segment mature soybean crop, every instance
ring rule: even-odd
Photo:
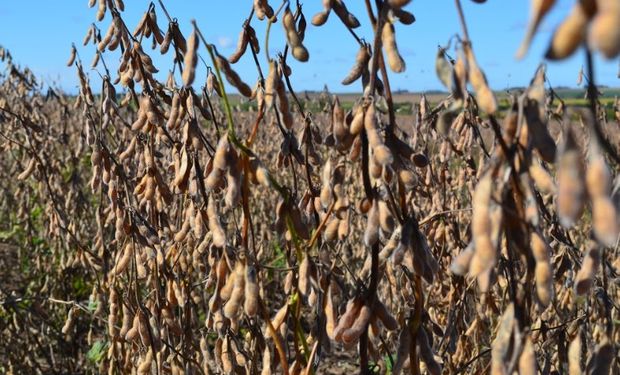
[[[52,87],[46,89],[30,71],[15,64],[9,50],[0,50],[6,68],[0,78],[0,235],[3,262],[13,269],[0,284],[0,369],[3,373],[216,374],[408,373],[575,374],[618,374],[620,295],[618,146],[619,102],[607,109],[594,82],[593,52],[616,59],[620,51],[620,3],[616,0],[578,0],[550,39],[546,58],[562,60],[584,49],[587,107],[569,106],[548,83],[544,64],[537,68],[527,88],[510,92],[507,108],[501,105],[476,57],[459,0],[455,1],[462,30],[436,53],[436,74],[449,94],[432,103],[425,95],[414,106],[414,116],[398,116],[389,76],[407,70],[398,31],[416,26],[414,12],[423,2],[388,0],[365,1],[367,15],[353,15],[343,0],[308,2],[254,0],[243,17],[236,50],[227,58],[208,40],[199,20],[176,20],[162,2],[150,4],[136,26],[125,23],[123,0],[89,0],[98,12],[82,43],[97,48],[90,68],[84,65],[79,46],[72,46],[67,65],[79,75],[79,94],[71,97]],[[319,75],[324,67],[313,62],[313,46],[305,43],[305,36],[328,22],[342,24],[342,40],[357,44],[349,72],[342,71],[342,83],[361,88],[352,106],[328,92],[310,98],[294,90],[295,72],[289,65],[291,57]],[[556,6],[553,0],[531,0],[531,19],[517,56],[524,56],[544,17]],[[256,75],[241,76],[234,65],[243,58],[255,62]],[[90,87],[91,67],[101,73],[101,88]],[[168,55],[170,66],[157,68],[151,56]],[[273,33],[283,33],[285,45],[268,44]],[[362,21],[372,25],[370,35],[359,35]],[[107,68],[113,59],[121,61],[116,72]],[[157,79],[160,69],[170,70],[167,79]],[[182,34],[179,22],[187,22],[189,33]],[[199,75],[201,63],[207,66],[207,76]]]

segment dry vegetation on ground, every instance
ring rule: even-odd
[[[409,118],[397,116],[388,74],[406,70],[398,49],[398,29],[416,21],[406,0],[365,0],[374,35],[357,36],[358,16],[350,13],[342,0],[324,0],[322,11],[307,19],[299,2],[256,0],[240,34],[238,50],[226,59],[205,39],[197,22],[186,36],[161,2],[150,5],[137,26],[124,24],[122,0],[90,0],[99,12],[83,43],[98,45],[94,64],[104,77],[96,96],[75,46],[69,62],[80,76],[80,93],[73,99],[50,87],[45,92],[31,72],[14,64],[8,51],[1,50],[6,69],[0,77],[0,270],[0,373],[272,374],[363,373],[618,374],[620,259],[618,255],[618,131],[620,110],[614,100],[613,119],[597,99],[590,49],[615,58],[620,50],[620,3],[616,0],[580,0],[552,38],[547,59],[564,59],[582,45],[588,52],[583,76],[588,88],[588,108],[576,108],[562,101],[546,82],[544,65],[538,68],[528,88],[511,94],[509,109],[501,110],[476,59],[458,0],[462,33],[437,53],[437,74],[451,94],[431,101],[423,95]],[[329,93],[306,99],[294,91],[295,75],[286,60],[308,61],[308,69],[322,69],[312,64],[312,49],[302,44],[310,22],[316,27],[332,21],[344,24],[343,36],[360,46],[346,83],[362,84],[351,110]],[[532,0],[532,21],[520,55],[554,0]],[[151,55],[161,53],[175,57],[166,82],[157,81]],[[270,33],[285,32],[287,43],[278,54],[262,58]],[[257,76],[240,78],[233,66],[240,58],[255,60]],[[252,101],[254,110],[238,111],[230,104],[226,87]],[[210,65],[205,83],[195,74],[198,63]],[[119,71],[110,72],[103,62],[120,57]],[[264,43],[255,38],[258,27],[270,30]]]

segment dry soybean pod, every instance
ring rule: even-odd
[[[405,6],[410,3],[411,0],[388,0],[389,5],[394,8],[400,8]]]
[[[492,190],[492,171],[488,171],[481,179],[476,186],[472,201],[473,210],[471,227],[474,244],[474,254],[470,264],[469,272],[471,276],[477,276],[493,267],[496,261],[496,252],[491,240],[491,232],[490,205]]]
[[[356,297],[347,303],[346,309],[344,314],[340,318],[334,330],[333,335],[335,341],[342,341],[342,335],[345,330],[349,329],[359,314],[361,307],[362,309],[363,302],[360,298]]]
[[[586,184],[588,192],[592,200],[592,224],[595,236],[599,242],[606,246],[614,246],[617,240],[619,230],[617,212],[616,208],[609,195],[611,188],[611,174],[597,143],[591,143],[590,150],[590,156],[586,174]]]
[[[340,0],[332,0],[331,5],[332,5],[332,9],[346,26],[353,29],[359,27],[360,23],[358,19],[351,13],[347,9],[345,4]]]
[[[489,114],[495,113],[497,109],[497,101],[489,86],[485,75],[478,65],[471,46],[467,46],[465,52],[466,52],[468,72],[467,76],[476,93],[476,98],[480,107]]]
[[[585,39],[586,35],[588,20],[588,16],[579,0],[573,6],[571,12],[554,32],[551,42],[547,50],[545,57],[551,60],[562,60],[572,55]]]
[[[569,228],[573,226],[582,213],[585,201],[584,167],[580,150],[574,137],[573,131],[569,128],[564,135],[564,140],[561,146],[558,155],[556,180],[557,178],[558,192],[556,202],[556,207],[560,222],[565,228]]]
[[[376,315],[378,319],[380,319],[384,326],[389,330],[394,330],[398,329],[398,322],[383,303],[377,299],[374,304],[373,311],[374,315]]]
[[[289,6],[286,6],[282,19],[282,24],[285,30],[286,38],[291,50],[293,57],[299,61],[304,62],[308,61],[309,57],[309,54],[305,46],[303,46],[301,38],[297,29],[295,25],[295,19],[291,11]]]
[[[184,57],[184,67],[182,75],[183,82],[185,86],[189,86],[193,83],[195,76],[195,72],[198,58],[197,51],[199,44],[198,36],[196,30],[194,29],[188,40],[187,45],[187,51]]]
[[[533,343],[531,337],[528,336],[525,340],[525,343],[522,351],[519,357],[518,367],[519,369],[519,374],[528,375],[534,375],[538,372],[536,370],[537,366],[536,361],[536,356]]]
[[[441,366],[436,362],[429,339],[428,335],[423,327],[419,327],[417,331],[417,341],[421,359],[423,360],[430,375],[440,375],[442,370]]]
[[[600,265],[601,260],[600,257],[600,251],[598,245],[593,242],[589,242],[587,245],[587,250],[580,268],[575,278],[574,284],[577,295],[583,295],[590,290],[594,283],[594,279]]]
[[[581,336],[578,332],[571,342],[568,349],[568,375],[582,375],[581,361],[582,343]]]
[[[341,336],[341,339],[344,344],[350,344],[357,341],[367,327],[372,314],[371,309],[366,302],[360,309],[359,312],[349,328],[344,331]]]
[[[70,67],[74,62],[76,58],[77,52],[75,45],[72,45],[69,59],[66,65]]]
[[[246,265],[245,274],[244,272],[245,282],[245,290],[244,311],[248,316],[253,317],[257,314],[258,310],[259,286],[257,282],[257,275],[256,268],[250,265]]]
[[[401,73],[405,71],[406,65],[403,59],[398,50],[396,43],[395,33],[394,26],[391,22],[387,21],[383,24],[381,33],[381,37],[382,43],[386,51],[387,56],[388,64],[391,70],[397,73]]]
[[[373,199],[372,205],[369,211],[368,210],[368,215],[365,232],[364,233],[364,242],[366,246],[370,247],[374,245],[378,241],[379,237],[379,205],[377,199]]]
[[[365,44],[360,47],[357,53],[354,65],[346,77],[340,82],[344,85],[348,85],[352,83],[361,77],[365,69],[366,69],[371,56],[369,51],[369,47]]]
[[[22,181],[28,178],[32,174],[35,169],[36,165],[36,158],[31,158],[27,166],[17,177],[17,181]]]
[[[242,81],[238,74],[231,68],[227,60],[215,51],[215,60],[218,67],[224,74],[228,82],[233,86],[244,96],[248,98],[252,96],[252,90],[246,83]]]
[[[550,251],[550,247],[540,233],[536,232],[532,232],[531,235],[530,244],[533,255],[536,261],[535,269],[536,287],[538,298],[542,306],[548,306],[553,296],[553,276],[551,268]]]
[[[266,0],[254,0],[253,4],[254,10],[256,13],[258,19],[261,20],[265,19],[265,17],[270,18],[272,18],[274,14],[273,10]]]
[[[542,20],[548,12],[555,4],[557,0],[531,0],[530,3],[530,21],[529,19],[524,39],[516,55],[517,59],[520,59],[524,57],[528,50],[532,40]]]
[[[324,312],[326,320],[325,327],[326,332],[329,338],[333,339],[335,338],[334,334],[336,326],[336,321],[335,310],[333,302],[333,296],[331,284],[330,284],[327,291],[325,298]]]
[[[589,31],[589,44],[595,49],[601,52],[606,58],[611,59],[617,56],[620,52],[620,3],[616,0],[596,0],[597,10]]]
[[[605,375],[610,374],[611,366],[616,356],[616,352],[613,344],[609,341],[607,337],[603,337],[602,341],[598,344],[596,349],[589,361],[586,368],[589,370],[588,373],[594,375]]]
[[[230,299],[226,303],[223,310],[224,316],[232,320],[236,319],[242,301],[244,297],[245,283],[245,271],[244,273],[245,266],[241,260],[237,260],[235,265],[234,276],[234,285],[231,292]]]
[[[233,64],[239,61],[239,60],[243,55],[246,51],[249,41],[249,36],[247,28],[246,29],[245,23],[239,35],[237,46],[236,50],[229,56],[228,61]]]
[[[389,148],[385,145],[381,135],[380,136],[378,125],[374,103],[371,103],[366,110],[364,117],[364,126],[370,147],[371,147],[376,161],[383,166],[391,165],[393,161],[393,155]]]

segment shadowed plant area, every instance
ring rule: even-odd
[[[76,97],[44,85],[29,69],[15,64],[9,50],[0,48],[0,263],[0,373],[15,374],[434,374],[618,374],[620,332],[619,181],[620,101],[594,82],[593,53],[612,59],[620,55],[620,0],[574,0],[572,11],[552,33],[545,59],[564,60],[579,50],[585,52],[584,68],[577,74],[581,90],[564,94],[550,85],[545,64],[532,68],[532,80],[522,88],[496,94],[490,87],[474,50],[494,47],[471,42],[460,0],[445,3],[457,10],[455,35],[436,51],[435,72],[448,93],[409,95],[391,91],[389,76],[407,71],[400,49],[399,29],[416,26],[414,12],[425,3],[402,0],[365,0],[366,14],[351,14],[344,0],[302,1],[256,0],[222,7],[239,13],[241,28],[235,53],[226,57],[205,37],[212,34],[198,20],[182,20],[169,13],[163,0],[149,4],[137,26],[125,23],[123,0],[89,0],[98,12],[82,43],[97,47],[90,67],[85,66],[78,46],[73,45],[67,65],[79,76],[80,86]],[[313,46],[304,44],[306,33],[329,22],[343,26],[337,42],[359,46],[342,84],[359,86],[359,94],[306,93],[295,89],[295,71],[288,65],[292,58],[318,74],[328,67],[313,63]],[[544,17],[558,4],[553,0],[531,0],[531,18],[517,56],[523,58]],[[239,76],[234,65],[243,58],[255,62],[254,76]],[[152,55],[168,55],[170,66],[154,67]],[[89,74],[101,74],[101,88],[92,89]],[[370,35],[359,35],[361,19],[373,26]],[[284,34],[286,45],[274,45],[269,36]],[[200,63],[208,68],[206,77],[195,74]],[[118,70],[112,72],[106,62],[119,60]],[[158,80],[157,71],[169,70],[168,79]],[[190,26],[184,36],[179,24]]]

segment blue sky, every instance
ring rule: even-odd
[[[77,80],[75,69],[64,66],[69,55],[71,42],[75,42],[86,66],[90,66],[95,46],[82,47],[81,41],[89,26],[95,19],[96,8],[88,8],[86,0],[23,0],[0,2],[0,43],[9,49],[17,63],[28,66],[47,83],[55,82],[68,92],[76,92]],[[514,55],[522,39],[529,12],[529,0],[488,0],[486,4],[476,4],[469,0],[463,0],[464,10],[478,60],[494,90],[512,86],[527,85],[537,66],[541,61],[554,29],[569,11],[575,0],[559,0],[553,12],[547,16],[525,59],[516,62]],[[434,59],[438,44],[445,44],[450,37],[461,30],[452,0],[415,0],[406,8],[415,14],[417,21],[411,26],[396,25],[397,42],[407,65],[407,71],[401,74],[391,74],[392,89],[406,89],[412,91],[424,91],[442,88],[434,72]],[[360,91],[360,83],[342,87],[340,82],[352,65],[357,47],[354,40],[337,18],[332,15],[325,26],[315,27],[309,23],[304,43],[310,51],[310,61],[306,64],[290,61],[293,72],[292,83],[296,90],[320,90],[326,83],[333,92]],[[226,56],[233,52],[242,22],[250,12],[251,0],[166,0],[165,4],[172,16],[178,18],[183,32],[188,35],[191,19],[195,18],[208,40],[216,45],[221,53]],[[583,51],[579,51],[571,59],[558,63],[548,63],[548,77],[553,85],[575,86],[578,71],[584,59]],[[618,61],[606,61],[596,55],[597,83],[620,87],[617,76]],[[370,41],[372,36],[363,0],[347,0],[347,7],[360,19],[362,26],[355,31]],[[132,30],[148,6],[149,0],[125,0],[126,10],[123,17]],[[257,76],[249,51],[234,67],[245,81],[253,85]],[[282,50],[285,44],[281,25],[277,24],[272,28],[270,47],[272,53]],[[163,79],[172,65],[172,55],[161,56],[158,52],[153,52],[154,62]],[[304,12],[308,20],[322,8],[319,0],[304,1]],[[118,65],[119,51],[104,54],[106,61],[114,69]],[[267,24],[254,19],[253,24],[261,41]],[[160,28],[167,29],[164,15],[158,4],[156,8]],[[93,87],[97,91],[99,79],[96,71],[89,71]],[[105,32],[110,21],[108,14],[98,26]],[[196,84],[203,85],[204,69],[198,71]],[[281,2],[271,0],[272,7],[276,8]],[[264,54],[261,50],[261,63],[266,67]]]

